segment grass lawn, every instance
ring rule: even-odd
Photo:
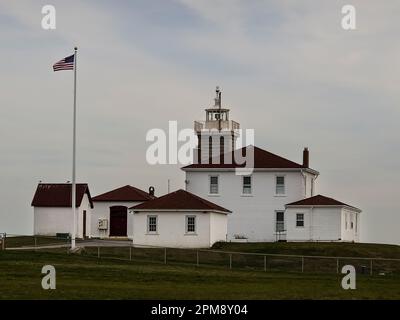
[[[263,242],[255,243],[235,243],[229,242],[225,243],[221,242],[215,244],[213,249],[226,251],[273,254],[301,255],[318,256],[349,257],[360,257],[383,258],[387,258],[400,259],[400,246],[396,245],[379,244],[359,243],[319,242],[271,242],[267,243]]]
[[[69,240],[53,237],[35,236],[37,237],[31,236],[9,236],[6,240],[6,246],[11,248],[27,246],[28,247],[35,247],[35,243],[38,246],[45,245],[68,244],[71,242]]]
[[[209,266],[167,265],[138,262],[103,260],[92,257],[59,253],[16,251],[0,251],[0,299],[400,299],[400,279],[399,275],[375,276],[357,275],[357,289],[345,291],[340,286],[341,275],[332,274],[294,273],[231,270]],[[54,265],[57,273],[57,289],[45,291],[41,287],[41,267],[46,264]]]

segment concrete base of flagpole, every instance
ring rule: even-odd
[[[73,250],[72,248],[68,251],[73,254],[75,253],[80,254],[84,249],[84,247],[75,247]]]

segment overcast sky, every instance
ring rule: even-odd
[[[146,132],[153,128],[167,129],[169,120],[177,120],[179,128],[191,128],[194,120],[203,120],[205,107],[211,105],[216,84],[222,87],[224,103],[231,108],[231,118],[239,122],[243,128],[254,128],[256,145],[300,163],[304,146],[310,147],[310,165],[321,173],[317,181],[317,192],[362,208],[362,241],[400,244],[400,91],[400,42],[400,2],[396,0],[333,1],[329,0],[255,1],[226,0],[58,1],[19,1],[0,0],[0,232],[32,234],[33,212],[30,204],[38,181],[51,182],[64,182],[71,179],[73,71],[52,72],[52,64],[72,53],[75,45],[79,46],[78,71],[78,137],[77,174],[79,182],[88,182],[93,196],[128,183],[146,190],[152,184],[159,196],[167,191],[167,180],[171,179],[171,189],[184,188],[184,175],[177,165],[151,166],[146,163],[145,152],[149,144],[145,140]],[[341,28],[341,9],[344,4],[353,4],[357,11],[357,30],[346,31]],[[42,5],[51,4],[56,8],[56,30],[41,29]]]

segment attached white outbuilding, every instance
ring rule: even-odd
[[[73,226],[73,216],[71,204],[72,185],[69,183],[39,183],[36,190],[34,197],[31,204],[34,208],[34,235],[56,236],[58,234],[72,234]],[[87,183],[76,184],[76,238],[83,238],[90,237],[91,231],[91,216],[93,204]]]
[[[120,237],[125,237],[132,238],[133,226],[133,216],[128,214],[128,208],[153,199],[155,198],[154,193],[154,188],[150,187],[148,193],[135,187],[127,185],[93,197],[94,207],[91,223],[91,236],[97,238]]]
[[[286,209],[285,213],[286,223],[287,241],[341,241],[358,242],[360,238],[360,216],[361,210],[357,208],[331,198],[320,195],[311,197],[295,202],[286,205]]]
[[[184,248],[210,248],[215,242],[227,240],[227,216],[231,211],[181,189],[163,196],[130,208],[130,212],[134,214],[133,235],[133,244],[139,245]]]

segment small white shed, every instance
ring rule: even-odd
[[[133,244],[138,245],[184,248],[210,248],[215,242],[222,241],[226,241],[227,233],[227,215],[230,211],[184,190],[179,190],[153,200],[138,205],[129,209],[134,214],[133,235]]]
[[[31,204],[34,208],[34,235],[56,236],[58,234],[72,234],[73,224],[73,216],[71,204],[72,185],[69,183],[39,183],[36,190],[34,197]],[[93,204],[87,183],[76,184],[76,238],[83,238],[90,237],[91,231],[91,213],[93,208]]]
[[[132,215],[128,215],[128,208],[153,199],[155,198],[153,186],[149,188],[149,193],[132,186],[127,185],[93,197],[94,207],[92,218],[91,231],[92,231],[91,236],[97,238],[120,237],[125,237],[132,238],[133,226]]]
[[[332,198],[320,195],[317,195],[312,197],[291,203],[286,205],[285,218],[287,237],[287,241],[341,241],[358,242],[360,238],[360,216],[361,210]]]

